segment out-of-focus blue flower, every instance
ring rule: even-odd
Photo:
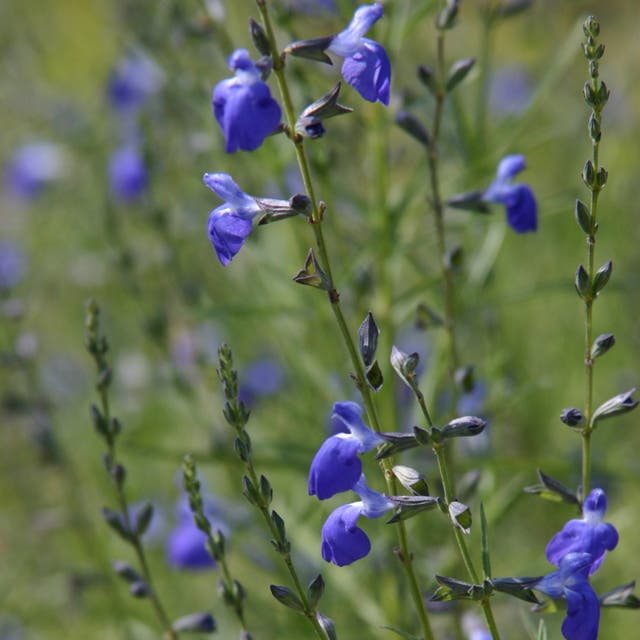
[[[389,104],[391,78],[391,66],[386,52],[383,46],[376,42],[363,36],[383,14],[382,4],[377,3],[359,7],[355,12],[350,24],[341,32],[333,38],[328,50],[344,58],[342,73],[344,79],[358,91],[364,99],[373,102],[378,100],[385,105]]]
[[[206,569],[214,566],[215,562],[206,548],[207,536],[196,527],[187,498],[183,498],[178,501],[177,512],[177,524],[168,537],[166,544],[166,554],[167,560],[170,565],[180,569],[189,569],[193,570]],[[213,530],[220,529],[226,536],[226,527],[219,522],[220,511],[211,499],[204,499],[204,512],[211,524]]]
[[[161,69],[151,58],[144,54],[137,52],[122,59],[111,74],[107,86],[107,92],[110,105],[116,110],[122,112],[135,111],[160,90],[164,83],[164,75]]]
[[[532,88],[530,80],[526,72],[523,68],[515,66],[509,66],[497,70],[491,81],[489,89],[489,104],[491,113],[501,116],[515,116],[521,114],[529,104],[532,94]]]
[[[523,233],[537,230],[537,204],[532,189],[526,184],[512,184],[513,178],[526,167],[524,156],[519,154],[504,157],[498,165],[496,178],[490,186],[484,191],[483,198],[486,202],[499,203],[506,207],[507,221],[516,232]]]
[[[252,219],[261,210],[254,198],[245,194],[228,174],[220,173],[204,173],[203,182],[226,202],[210,212],[208,223],[208,234],[214,249],[221,263],[226,266],[239,251],[252,229]]]
[[[344,566],[352,563],[367,555],[371,548],[370,540],[363,530],[357,526],[357,520],[362,515],[371,518],[378,518],[394,507],[393,503],[385,496],[369,488],[366,484],[365,477],[361,475],[360,480],[351,488],[361,497],[361,501],[340,506],[329,515],[322,528],[322,536],[321,552],[324,560],[340,566]]]
[[[259,147],[267,136],[274,132],[280,123],[281,110],[278,104],[272,97],[268,86],[261,78],[260,72],[245,49],[238,49],[229,57],[228,65],[235,73],[234,77],[219,82],[213,90],[213,111],[216,119],[220,125],[226,141],[225,150],[228,154],[238,149],[250,151]]]
[[[148,173],[141,153],[137,146],[132,144],[126,144],[113,152],[109,160],[109,165],[108,169],[110,190],[114,198],[123,202],[131,202],[143,195],[148,183]]]
[[[606,552],[614,549],[618,542],[618,533],[612,524],[602,522],[607,506],[606,495],[602,489],[597,488],[592,490],[585,500],[583,506],[583,519],[573,519],[566,523],[561,531],[552,537],[546,549],[547,560],[558,567],[563,558],[570,553],[589,553],[592,558],[589,575],[594,574],[603,562]]]
[[[238,395],[239,399],[247,405],[251,406],[260,398],[268,397],[276,393],[282,387],[284,380],[284,373],[281,365],[275,358],[263,358],[252,363],[245,369],[240,383]]]
[[[600,603],[597,595],[588,581],[588,572],[593,560],[592,556],[587,553],[570,553],[562,558],[558,570],[542,578],[533,588],[547,595],[553,599],[565,599],[567,603],[567,615],[562,625],[563,636],[568,640],[597,640],[600,614]]]
[[[5,187],[17,197],[27,200],[34,198],[49,184],[61,178],[65,171],[65,162],[64,153],[58,144],[42,141],[25,144],[17,149],[5,169]]]
[[[362,463],[358,455],[374,448],[378,444],[382,443],[383,439],[375,432],[368,428],[362,421],[362,410],[359,405],[353,402],[338,402],[333,405],[332,424],[340,423],[347,432],[339,433],[328,438],[321,446],[311,463],[308,481],[308,489],[309,495],[315,495],[321,500],[329,498],[340,492],[350,490],[360,478],[362,473]]]
[[[24,275],[25,265],[25,255],[21,248],[15,244],[8,241],[0,241],[0,292],[9,290],[16,286],[22,279]]]

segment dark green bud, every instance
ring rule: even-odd
[[[211,614],[206,612],[200,613],[193,613],[182,617],[173,622],[172,627],[177,632],[188,632],[211,633],[216,630],[216,622]]]
[[[598,269],[594,275],[593,285],[592,287],[593,295],[596,295],[605,287],[609,280],[612,272],[612,261],[610,260]]]
[[[360,352],[364,363],[367,367],[373,362],[378,345],[379,329],[370,310],[365,319],[360,326],[358,333],[359,339],[359,344]]]
[[[314,580],[309,584],[307,592],[307,596],[309,601],[309,605],[311,609],[315,609],[323,594],[325,588],[325,584],[321,574],[318,574]]]
[[[131,535],[126,526],[120,514],[106,507],[102,507],[102,516],[105,521],[120,537],[128,542],[131,542]]]
[[[420,65],[417,69],[417,74],[419,79],[429,90],[433,94],[437,94],[437,84],[435,76],[433,69],[425,65]]]
[[[142,536],[148,529],[153,517],[154,511],[153,505],[149,502],[146,502],[141,508],[137,510],[135,519],[134,528],[135,532],[138,537]]]
[[[586,204],[579,200],[576,200],[576,204],[575,213],[576,220],[579,226],[586,235],[591,235],[592,231],[592,220],[590,212]]]
[[[601,334],[595,339],[591,349],[591,358],[594,359],[604,354],[614,346],[615,342],[615,338],[613,334],[608,333],[606,334]]]
[[[338,639],[333,620],[318,611],[316,614],[316,618],[319,624],[326,636],[327,640],[338,640]]]
[[[289,588],[285,586],[274,585],[270,585],[271,592],[275,599],[285,606],[300,613],[304,613],[305,609],[303,603],[295,593]]]
[[[597,19],[593,15],[589,15],[583,24],[583,31],[586,37],[597,37],[600,32],[600,25]]]
[[[582,173],[582,178],[586,186],[590,189],[596,185],[595,176],[595,169],[590,159],[586,163]]]
[[[254,45],[261,55],[266,56],[271,55],[271,49],[267,35],[263,27],[251,17],[249,19],[250,36]]]
[[[263,504],[268,506],[271,502],[273,498],[273,490],[266,476],[261,475],[260,480],[260,492],[262,496],[263,500]]]
[[[510,578],[496,578],[491,580],[492,587],[497,591],[501,592],[529,603],[540,604],[540,602],[532,590],[540,580],[540,577],[514,577]]]
[[[565,424],[570,427],[575,427],[579,426],[583,423],[584,419],[584,415],[579,409],[575,408],[565,408],[562,412],[560,416],[560,420]]]
[[[417,117],[410,112],[405,110],[400,110],[395,117],[395,121],[397,125],[418,142],[428,148],[430,143],[430,138],[427,130]]]
[[[601,420],[623,414],[635,409],[638,405],[638,401],[634,400],[632,396],[636,390],[632,389],[628,391],[617,395],[605,402],[596,409],[591,420],[591,426],[595,428],[596,423]]]
[[[143,580],[139,580],[130,584],[129,590],[131,595],[136,598],[146,598],[150,596],[152,592],[150,587],[148,583]]]
[[[594,143],[598,143],[601,138],[601,127],[600,123],[599,118],[597,118],[594,112],[592,112],[589,119],[588,124],[588,128],[589,134],[591,138]]]
[[[447,30],[453,28],[458,13],[459,5],[459,0],[447,0],[445,8],[440,11],[436,20],[436,27],[440,30]]]
[[[403,521],[415,516],[425,511],[432,510],[440,506],[441,502],[440,498],[422,495],[413,495],[409,496],[390,496],[389,499],[396,507],[392,517],[385,523],[391,524]]]
[[[583,265],[579,265],[578,269],[577,269],[574,282],[576,290],[580,297],[586,300],[592,299],[591,298],[592,291],[589,276],[586,270]]]
[[[445,88],[447,92],[451,92],[460,82],[462,82],[474,65],[475,63],[475,58],[471,57],[459,60],[453,64],[449,71],[445,84]]]
[[[474,436],[481,433],[485,429],[487,422],[479,417],[471,416],[463,416],[455,419],[449,422],[442,430],[442,435],[444,438],[463,437]]]
[[[332,35],[330,36],[315,39],[296,41],[287,45],[283,51],[284,54],[313,60],[327,64],[332,65],[333,63],[331,59],[325,52],[335,37]]]
[[[114,561],[112,564],[113,568],[117,575],[124,579],[126,581],[130,583],[135,582],[142,581],[141,577],[138,573],[132,566],[125,562],[121,561]]]

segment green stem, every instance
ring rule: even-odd
[[[586,425],[582,431],[582,465],[581,474],[583,499],[589,494],[591,482],[591,435],[593,431],[591,423],[593,412],[594,361],[591,355],[591,348],[593,341],[593,308],[594,298],[589,297],[585,301],[585,421]],[[587,254],[589,282],[593,282],[595,271],[595,249],[596,239],[598,198],[600,192],[598,188],[592,186],[590,203],[591,225],[591,232],[587,237]],[[592,161],[596,174],[599,168],[599,141],[593,141]],[[600,126],[601,120],[601,109],[594,109],[593,114]],[[593,78],[592,85],[595,91],[599,90],[599,82],[597,78]]]
[[[170,640],[178,640],[179,634],[175,631],[163,605],[153,586],[153,581],[142,543],[131,522],[128,502],[121,482],[112,477],[115,488],[117,500],[126,531],[130,532],[130,543],[133,547],[144,579],[149,588],[149,593],[148,597],[156,613],[158,619],[165,632],[166,638]],[[100,392],[102,413],[106,421],[110,422],[107,388],[102,388]],[[109,443],[108,454],[112,467],[117,464],[115,441]]]
[[[437,31],[437,89],[435,97],[435,105],[433,117],[433,128],[428,147],[427,154],[431,192],[431,208],[434,218],[440,266],[443,283],[443,292],[445,312],[444,324],[448,339],[449,363],[448,372],[454,395],[453,406],[456,404],[458,392],[455,382],[455,373],[460,365],[460,360],[457,342],[455,310],[455,293],[452,268],[447,264],[447,250],[444,220],[444,207],[440,190],[439,173],[439,159],[438,142],[442,119],[444,103],[446,96],[444,84],[444,52],[445,36],[444,31]]]
[[[326,635],[317,618],[316,612],[309,602],[306,591],[301,582],[291,556],[290,552],[286,551],[282,556],[297,593],[303,605],[305,617],[309,620],[312,625],[317,636],[321,640],[326,640]],[[260,501],[257,506],[263,517],[272,535],[274,540],[278,540],[279,534],[270,515],[269,507],[264,498],[260,497]],[[254,487],[259,487],[260,483],[251,458],[246,461],[246,468]]]
[[[307,194],[312,204],[312,214],[311,221],[319,256],[319,261],[328,279],[329,285],[329,301],[355,372],[356,383],[361,394],[370,424],[377,433],[381,431],[380,422],[371,391],[366,381],[365,370],[346,322],[340,303],[340,296],[335,287],[328,253],[322,229],[323,213],[315,194],[309,164],[304,145],[304,139],[295,133],[295,112],[284,70],[284,61],[278,50],[273,29],[265,0],[256,0],[257,4],[262,16],[268,39],[271,45],[274,73],[278,83],[299,167]],[[401,521],[397,526],[401,560],[408,578],[412,597],[420,622],[425,640],[434,640],[424,601],[413,566],[412,555],[409,549],[405,524]],[[386,459],[381,463],[390,495],[397,493],[395,477],[391,471],[392,464],[390,460]]]

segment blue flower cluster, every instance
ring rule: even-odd
[[[567,640],[597,640],[600,615],[600,601],[589,581],[589,576],[596,572],[603,562],[606,552],[614,549],[618,542],[618,533],[612,524],[602,522],[607,506],[606,495],[602,489],[593,489],[584,501],[582,519],[571,519],[550,541],[546,549],[547,559],[559,569],[542,578],[534,588],[554,599],[565,599],[567,606],[567,615],[562,626],[562,633]]]
[[[323,443],[312,461],[309,473],[308,486],[309,495],[316,495],[321,501],[342,492],[352,490],[360,496],[361,500],[340,506],[331,513],[322,528],[321,554],[324,559],[339,566],[347,565],[367,555],[372,547],[366,534],[357,525],[358,518],[362,515],[369,518],[378,518],[393,508],[393,503],[385,496],[369,488],[366,483],[359,455],[371,450],[384,441],[382,437],[367,427],[362,420],[362,409],[355,402],[338,402],[333,405],[332,423],[340,428],[341,432],[331,436]]]

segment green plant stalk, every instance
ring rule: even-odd
[[[326,640],[326,635],[321,626],[317,618],[315,609],[310,605],[306,591],[301,582],[289,551],[280,553],[295,587],[298,596],[303,605],[304,613],[305,617],[309,620],[313,627],[316,635],[320,640]],[[274,540],[278,540],[279,534],[271,518],[268,504],[260,492],[258,495],[259,500],[256,504]],[[252,458],[249,456],[245,462],[245,467],[247,472],[254,487],[260,487],[260,481],[254,467]],[[238,402],[237,397],[229,400],[233,406],[236,416],[238,413]],[[237,434],[240,438],[242,430],[242,425],[233,424]]]
[[[593,432],[591,421],[593,409],[594,361],[591,355],[591,346],[593,342],[593,306],[594,298],[590,297],[585,300],[585,412],[586,427],[582,430],[582,470],[581,477],[583,498],[589,494],[591,481],[591,436]],[[587,252],[589,281],[593,282],[595,271],[595,252],[598,198],[600,193],[599,189],[591,188],[590,209],[592,224],[592,233],[587,236]],[[599,154],[599,141],[593,141],[593,148],[592,161],[596,171],[598,170]],[[594,115],[600,125],[601,119],[601,110],[594,110]],[[598,81],[596,77],[593,81],[594,89],[598,89]]]
[[[154,588],[151,574],[142,543],[138,535],[134,531],[131,525],[128,502],[122,484],[113,479],[118,505],[127,531],[131,533],[129,540],[134,549],[143,577],[149,588],[150,592],[148,597],[164,630],[166,638],[170,640],[179,640],[179,634],[173,628],[171,622],[161,601]],[[102,413],[107,423],[111,422],[110,415],[107,389],[103,386],[99,391]],[[108,447],[108,455],[112,465],[116,464],[116,452],[115,443],[112,439]],[[95,358],[99,373],[107,363],[101,358]]]
[[[439,443],[432,447],[436,457],[440,476],[443,488],[445,501],[447,506],[454,500],[454,492],[445,451],[446,447],[444,443]],[[473,583],[480,584],[479,576],[476,570],[465,540],[464,535],[461,530],[452,523],[454,535],[461,556],[466,569]],[[487,597],[480,602],[493,640],[501,640],[492,611],[489,597]],[[430,428],[434,426],[423,395],[418,386],[416,380],[412,377],[410,385],[422,410],[424,417]]]
[[[284,70],[284,62],[278,50],[273,29],[265,0],[256,0],[271,47],[274,73],[278,83],[299,167],[307,194],[312,203],[312,216],[310,220],[318,249],[320,263],[327,276],[329,283],[329,300],[341,334],[355,371],[356,384],[361,394],[370,423],[376,432],[381,432],[380,422],[370,388],[367,383],[364,368],[349,330],[341,307],[339,294],[335,287],[329,258],[322,229],[322,210],[316,197],[311,178],[311,174],[302,136],[295,134],[295,112]],[[401,521],[397,526],[400,549],[400,558],[408,578],[410,590],[425,640],[434,640],[424,601],[413,566],[412,555],[409,550],[405,524]],[[380,465],[383,469],[389,495],[397,494],[395,477],[391,471],[392,462],[386,458]]]
[[[443,292],[445,312],[444,324],[448,339],[449,363],[448,371],[454,398],[451,405],[455,406],[458,398],[458,390],[455,381],[455,372],[460,365],[460,361],[456,330],[455,305],[455,290],[453,280],[453,272],[446,262],[446,255],[447,249],[444,222],[444,207],[440,191],[439,174],[439,161],[438,142],[442,119],[444,103],[446,98],[445,85],[444,55],[445,35],[444,31],[438,29],[437,38],[437,86],[433,119],[433,128],[427,151],[430,184],[432,193],[430,203],[434,218],[440,266],[443,283]]]

